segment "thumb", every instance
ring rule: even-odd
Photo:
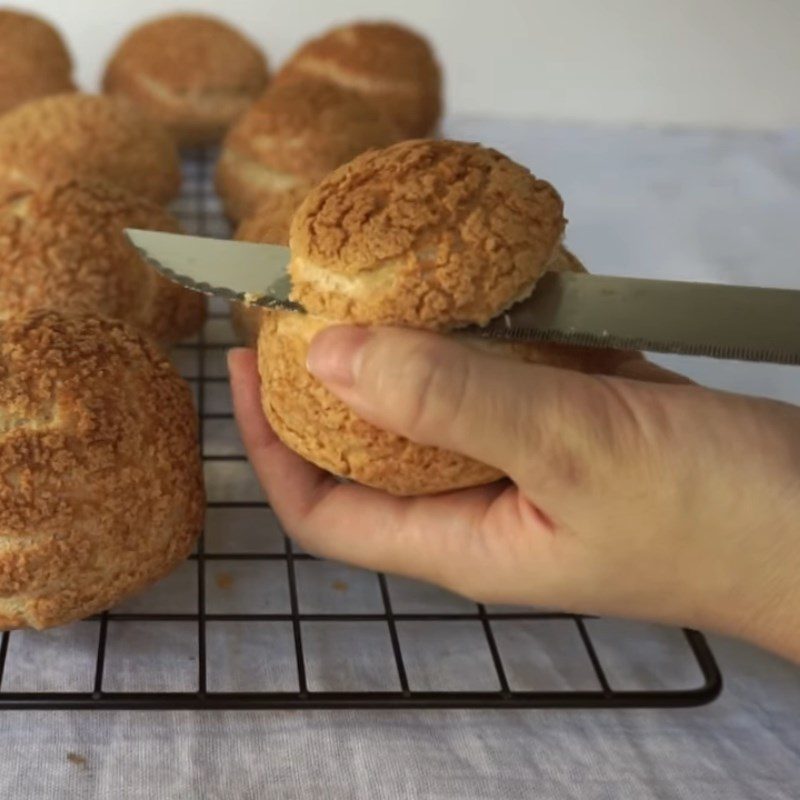
[[[594,418],[596,409],[590,397],[597,390],[588,376],[491,355],[448,337],[409,329],[338,326],[324,329],[312,340],[308,355],[308,370],[360,416],[379,427],[400,434],[415,442],[458,452],[495,467],[519,482],[543,475],[549,483],[561,473],[574,476],[580,451],[582,438],[578,433],[582,412]]]

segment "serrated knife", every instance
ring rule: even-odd
[[[618,348],[800,365],[800,290],[615,277],[550,271],[541,278],[532,294],[483,327],[464,329],[480,336],[519,341],[544,341],[585,346]],[[290,255],[287,247],[130,229],[125,232],[136,249],[162,274],[188,288],[230,300],[303,312],[301,307],[289,299],[290,283],[287,271]]]

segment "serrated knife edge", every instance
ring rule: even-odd
[[[590,347],[613,348],[800,365],[800,291],[567,273],[546,273],[530,296],[484,326],[460,328],[458,332],[511,341],[549,342]],[[133,230],[125,232],[142,257],[168,278],[191,289],[235,301],[302,312],[302,306],[289,300],[288,247]],[[212,279],[227,276],[227,287]]]

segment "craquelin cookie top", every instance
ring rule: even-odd
[[[3,379],[0,383],[0,405],[3,421],[0,431],[0,471],[4,476],[12,465],[23,470],[16,481],[0,480],[0,538],[43,532],[39,526],[58,529],[59,524],[69,527],[75,520],[57,520],[69,499],[55,491],[37,493],[35,477],[55,490],[60,480],[69,484],[69,464],[80,465],[80,454],[70,447],[70,441],[84,440],[99,470],[105,465],[110,472],[121,473],[129,462],[144,463],[139,449],[142,428],[160,429],[170,417],[175,425],[174,439],[176,446],[167,463],[147,465],[151,468],[180,469],[180,455],[197,451],[191,434],[196,426],[189,390],[162,352],[146,338],[122,322],[89,315],[64,316],[55,312],[39,311],[14,316],[0,323],[0,361]],[[39,440],[40,448],[29,447],[27,458],[20,464],[20,449],[26,436]],[[139,387],[137,395],[125,397],[125,388]],[[123,495],[116,499],[123,507],[128,499]]]
[[[239,91],[255,95],[263,89],[268,79],[268,69],[265,57],[257,47],[233,27],[214,17],[196,14],[176,14],[151,20],[138,27],[127,36],[116,51],[108,67],[104,82],[107,89],[122,74],[133,74],[156,83],[162,87],[177,93],[235,92]]]
[[[123,236],[123,228],[130,227],[177,232],[181,229],[176,220],[159,205],[105,182],[84,180],[50,184],[40,190],[0,205],[0,317],[38,308],[54,308],[63,313],[93,312],[128,321],[162,342],[176,341],[196,331],[203,319],[204,303],[201,296],[183,289],[163,278],[145,262]]]
[[[197,420],[188,386],[154,344],[122,322],[91,316],[66,317],[53,312],[32,312],[0,321],[0,612],[0,623],[5,628],[28,624],[40,629],[98,611],[162,574],[188,552],[201,527],[204,507],[201,468],[197,444]]]
[[[176,148],[169,136],[158,124],[149,120],[124,99],[76,93],[51,96],[27,103],[0,118],[0,200],[26,192],[47,182],[80,177],[99,177],[164,204],[175,196],[180,186],[180,167]]]
[[[391,122],[355,92],[320,80],[304,79],[299,81],[270,88],[230,130],[225,141],[225,148],[277,171],[298,175],[313,181],[319,180],[331,170],[367,149],[384,146],[398,139],[398,134]]]
[[[299,75],[316,76],[363,92],[372,98],[398,125],[406,136],[420,136],[428,134],[441,113],[441,71],[431,47],[425,38],[404,26],[388,22],[362,22],[335,28],[301,46],[276,77],[277,82],[292,80]]]
[[[332,319],[363,323],[393,323],[445,330],[472,323],[483,324],[529,293],[540,276],[557,257],[565,225],[562,200],[554,188],[496,150],[459,142],[417,140],[366,153],[330,174],[306,198],[293,218],[291,233],[293,298],[315,314]]]

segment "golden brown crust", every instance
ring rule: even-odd
[[[205,301],[202,295],[184,289],[162,277],[140,257],[123,235],[123,229],[128,227],[179,232],[180,227],[175,218],[154,202],[133,195],[118,187],[101,181],[73,181],[47,186],[39,191],[0,204],[0,317],[37,308],[54,308],[65,314],[87,311],[125,320],[162,342],[177,341],[199,330],[205,315]]]
[[[164,575],[187,556],[202,526],[204,502],[201,465],[197,443],[197,420],[189,388],[155,346],[124,323],[90,316],[64,317],[53,312],[36,312],[0,321],[0,589],[0,618],[5,628],[29,626],[44,628],[73,621],[104,609]]]
[[[58,95],[33,101],[12,111],[0,118],[0,201],[25,193],[46,183],[86,177],[101,178],[158,202],[165,203],[176,195],[180,185],[180,166],[175,145],[162,127],[145,117],[132,104],[122,99],[76,93]]]
[[[260,204],[270,201],[277,205],[296,208],[313,186],[312,182],[290,175],[275,175],[251,160],[242,158],[231,151],[223,150],[217,164],[215,176],[215,188],[222,201],[225,214],[233,224],[237,224],[252,214]]]
[[[64,40],[52,24],[38,16],[10,9],[1,9],[0,14],[0,51],[4,53],[23,54],[35,61],[45,62],[59,71],[69,73],[72,68],[72,60]]]
[[[303,198],[282,195],[269,197],[260,203],[249,216],[242,221],[235,231],[234,238],[239,241],[260,242],[288,246],[289,240],[289,233],[292,219]]]
[[[443,330],[471,323],[484,324],[529,291],[557,254],[565,223],[561,198],[553,187],[495,150],[458,142],[414,140],[364,154],[332,173],[309,193],[293,218],[291,234],[293,297],[311,312],[330,319],[360,323],[388,323]]]
[[[283,197],[272,197],[261,203],[254,213],[243,221],[237,229],[234,236],[235,240],[288,246],[289,230],[291,219],[298,203],[287,203]],[[256,347],[260,327],[265,313],[263,308],[232,301],[230,308],[232,326],[239,340],[249,347]]]
[[[17,61],[0,61],[0,114],[31,101],[45,96],[73,92],[76,88],[69,73],[64,73],[50,69],[39,62],[34,62],[26,59]],[[0,53],[0,59],[4,58]]]
[[[330,324],[327,320],[291,312],[266,311],[258,343],[258,359],[262,385],[262,405],[272,427],[283,441],[307,460],[335,474],[399,495],[430,494],[488,483],[503,477],[497,470],[456,453],[413,443],[402,437],[381,430],[359,418],[344,404],[307,372],[306,363],[308,346],[315,333]],[[463,342],[495,355],[586,372],[612,374],[629,361],[641,359],[640,354],[542,344],[515,344],[464,337]]]
[[[0,114],[26,102],[43,96],[71,91],[75,89],[71,76],[72,65],[70,55],[59,33],[46,21],[36,16],[6,9],[0,11]]]
[[[218,141],[233,121],[242,114],[264,89],[268,80],[268,67],[263,53],[240,32],[217,18],[195,14],[176,14],[151,20],[132,31],[117,48],[106,69],[103,82],[104,92],[127,97],[146,113],[163,124],[181,145],[201,145]]]
[[[216,175],[217,189],[223,200],[228,216],[237,221],[250,214],[259,202],[273,196],[287,195],[287,203],[296,203],[315,184],[332,170],[367,149],[384,146],[398,139],[398,134],[392,123],[354,92],[317,80],[302,80],[291,84],[272,87],[235,123],[226,136]]]
[[[308,193],[314,184],[297,176],[274,174],[253,161],[239,156],[231,150],[223,150],[217,164],[215,176],[215,188],[223,203],[225,214],[233,224],[237,224],[253,214],[258,207],[267,202],[271,202],[277,207],[296,209]]]
[[[286,83],[308,76],[324,79],[359,92],[396,123],[405,137],[419,137],[429,135],[436,126],[442,112],[442,80],[441,71],[431,46],[424,37],[405,27],[392,23],[358,23],[336,28],[306,43],[292,56],[276,77],[276,83]]]

